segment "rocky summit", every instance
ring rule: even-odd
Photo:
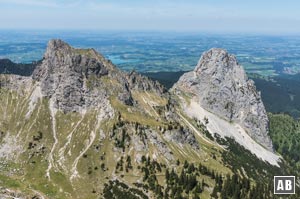
[[[253,81],[247,78],[247,76],[243,68],[239,65],[235,56],[222,49],[213,48],[203,54],[194,70],[183,75],[174,87],[194,94],[198,103],[205,109],[231,122],[234,122],[240,124],[252,138],[272,152],[273,150],[272,143],[268,133],[268,119],[266,111],[259,92],[257,91]]]
[[[252,81],[247,79],[244,71],[233,56],[220,49],[213,49],[203,54],[195,70],[183,75],[170,92],[158,83],[133,71],[129,73],[121,71],[110,61],[93,49],[76,49],[63,41],[56,39],[50,41],[43,58],[37,64],[32,76],[25,76],[2,74],[0,80],[0,198],[33,198],[37,199],[56,198],[98,198],[112,199],[135,198],[142,199],[155,198],[211,198],[221,194],[223,183],[236,187],[236,181],[232,182],[231,173],[241,173],[243,179],[236,175],[235,179],[246,184],[241,198],[246,198],[263,185],[255,183],[257,179],[268,185],[266,179],[273,178],[274,173],[280,170],[279,157],[271,152],[272,144],[268,135],[268,121],[262,101]]]
[[[87,80],[93,76],[100,77],[108,74],[109,66],[104,62],[100,60],[104,59],[92,49],[84,50],[81,51],[74,49],[64,42],[60,40],[52,40],[48,43],[48,47],[44,56],[42,63],[34,70],[32,78],[40,83],[41,94],[50,98],[53,102],[54,107],[65,112],[75,111],[79,111],[97,103],[96,101],[100,99],[103,101],[107,100],[105,92],[100,89],[96,91],[88,88],[87,84]]]

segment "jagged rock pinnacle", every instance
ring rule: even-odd
[[[247,78],[243,69],[238,63],[234,55],[230,55],[226,50],[217,48],[214,48],[210,50],[203,54],[194,70],[197,74],[199,74],[203,72],[205,73],[209,73],[213,75],[224,75],[229,72],[231,71],[235,73],[238,73],[239,79],[244,80],[248,79]]]
[[[47,50],[45,50],[49,52],[63,49],[71,49],[71,47],[65,42],[59,39],[53,39],[49,41],[47,46]]]
[[[78,111],[93,104],[96,99],[93,99],[92,95],[99,95],[100,97],[106,93],[102,92],[92,93],[91,89],[87,88],[86,84],[87,80],[90,76],[99,77],[108,75],[108,73],[114,66],[106,60],[105,60],[103,56],[99,54],[93,49],[77,49],[73,48],[62,40],[57,39],[48,41],[48,46],[44,55],[44,58],[41,64],[37,66],[33,73],[33,79],[40,82],[42,94],[52,99],[55,101],[54,106],[59,109],[65,112]]]
[[[96,106],[107,100],[108,95],[117,95],[120,101],[127,105],[133,105],[133,100],[131,94],[131,90],[149,90],[161,93],[165,91],[159,84],[137,74],[126,74],[118,69],[108,60],[107,60],[100,54],[93,49],[75,49],[63,41],[58,39],[48,41],[48,46],[44,55],[44,58],[41,64],[34,70],[32,78],[40,84],[42,95],[52,99],[56,102],[53,103],[55,107],[65,112],[79,111],[87,107]],[[105,76],[114,80],[116,88],[113,87],[107,88],[105,81],[100,81],[100,79]],[[117,87],[120,88],[118,92],[115,91]]]
[[[270,138],[268,135],[268,119],[265,108],[261,99],[260,93],[257,91],[253,81],[248,79],[244,69],[238,63],[234,55],[229,54],[226,50],[213,48],[202,55],[194,71],[184,74],[175,85],[174,88],[193,93],[196,97],[199,104],[205,109],[231,122],[235,122],[241,125],[253,139],[268,149],[272,151],[272,143]]]

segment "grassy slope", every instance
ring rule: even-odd
[[[19,133],[19,138],[15,144],[24,149],[15,153],[18,157],[18,162],[13,159],[5,163],[7,170],[2,169],[0,179],[3,186],[19,190],[25,193],[33,193],[33,190],[42,193],[51,198],[96,198],[100,193],[105,181],[115,175],[117,176],[124,175],[123,180],[132,184],[143,177],[137,168],[139,164],[133,161],[133,171],[129,173],[121,172],[114,174],[114,170],[116,163],[121,156],[126,157],[128,153],[131,157],[134,153],[127,148],[124,153],[119,150],[115,150],[115,146],[109,137],[109,132],[115,120],[105,121],[101,126],[107,136],[101,142],[98,133],[92,147],[88,149],[84,157],[80,158],[77,167],[80,177],[70,181],[70,170],[75,159],[86,145],[91,131],[95,124],[95,111],[89,112],[84,116],[74,113],[65,114],[58,112],[56,116],[56,127],[58,142],[53,155],[55,166],[50,172],[51,180],[46,178],[46,170],[48,166],[48,156],[54,142],[51,124],[52,123],[48,101],[45,99],[39,101],[29,118],[25,119],[29,104],[29,94],[26,96],[20,96],[16,93],[1,89],[0,108],[1,112],[0,117],[0,130],[6,134],[1,138],[3,144],[5,135],[15,136]],[[112,98],[111,102],[114,108],[121,113],[123,120],[129,122],[138,122],[143,125],[148,126],[154,130],[159,126],[164,126],[167,124],[161,119],[157,119],[157,114],[152,106],[164,106],[166,103],[166,99],[159,97],[152,93],[134,93],[135,99],[139,102],[141,108],[149,111],[149,114],[143,113],[138,110],[130,110],[130,108],[120,103],[116,98]],[[187,146],[183,148],[174,143],[166,144],[172,149],[174,157],[182,162],[186,159],[195,163],[202,162],[208,165],[221,165],[216,161],[207,160],[212,146],[205,146],[205,142],[201,142],[201,138],[196,137],[202,146],[202,151],[196,152]],[[63,169],[57,162],[59,159],[59,150],[64,146],[68,139],[67,137],[73,130],[73,136],[64,153],[65,159]],[[145,155],[157,152],[156,146],[150,145],[149,151],[144,152]],[[34,140],[33,136],[38,137],[38,132],[42,132],[42,137],[39,141]],[[158,175],[160,183],[164,183],[163,172]],[[104,171],[100,168],[103,163],[108,170]],[[35,145],[33,149],[28,149],[30,143]],[[13,168],[17,168],[16,172],[8,172]],[[100,158],[102,154],[106,154],[104,160]],[[95,150],[95,146],[100,146],[100,150]],[[165,162],[163,157],[159,157],[161,162]],[[142,98],[147,101],[151,101],[151,104],[146,103]],[[42,152],[41,150],[42,146],[46,149]],[[210,184],[214,182],[207,179]],[[92,193],[94,189],[97,193]]]
[[[48,166],[48,156],[54,142],[50,116],[49,103],[47,99],[39,100],[30,117],[26,118],[30,96],[21,96],[16,93],[1,89],[0,100],[0,131],[5,132],[0,137],[1,144],[5,144],[7,135],[13,136],[20,135],[13,146],[19,146],[23,149],[11,154],[11,160],[1,162],[0,186],[2,186],[21,191],[28,194],[32,194],[36,191],[52,198],[97,198],[101,195],[104,183],[110,179],[115,178],[132,185],[143,178],[142,172],[138,169],[139,163],[135,161],[136,152],[131,148],[136,144],[131,141],[124,151],[115,147],[114,138],[110,137],[112,128],[118,122],[116,117],[102,122],[100,126],[106,137],[100,139],[100,133],[98,128],[95,139],[91,146],[83,156],[79,158],[77,169],[79,177],[70,180],[72,168],[74,161],[88,144],[90,135],[95,126],[97,110],[92,110],[83,115],[72,113],[65,114],[58,112],[56,116],[56,127],[58,142],[53,154],[55,165],[50,173],[51,180],[46,178],[46,170]],[[173,142],[166,142],[157,127],[166,127],[167,123],[156,111],[153,107],[166,105],[167,99],[158,96],[154,93],[137,92],[132,95],[140,106],[134,108],[124,105],[115,97],[111,97],[111,103],[116,112],[119,112],[129,135],[133,137],[136,133],[132,124],[136,122],[157,132],[173,153],[174,161],[169,162],[162,156],[157,157],[159,162],[167,164],[167,168],[176,168],[177,172],[181,170],[181,166],[176,166],[176,161],[184,162],[186,160],[196,165],[200,163],[219,172],[224,176],[228,173],[232,173],[231,169],[226,166],[223,159],[224,151],[215,143],[208,143],[201,136],[195,135],[201,149],[197,152],[188,145],[182,147]],[[115,168],[121,157],[125,158],[131,156],[133,169],[128,172],[124,170],[116,173]],[[159,153],[156,146],[149,143],[149,148],[141,154],[151,157],[154,153]],[[70,143],[65,147],[63,167],[58,164],[60,157],[59,151],[69,141]],[[203,180],[213,188],[215,181],[206,176],[200,176],[198,180]],[[165,184],[164,174],[165,168],[157,174],[158,181],[161,185]],[[205,189],[201,196],[206,199],[211,193],[212,189]],[[190,124],[197,128],[196,122],[181,113]],[[38,140],[34,139],[39,136],[40,131],[43,136]],[[34,144],[33,148],[29,149],[29,143]],[[242,172],[243,167],[239,167],[238,171]],[[72,139],[67,138],[73,132]],[[181,125],[186,125],[183,121]],[[42,146],[46,149],[41,150]]]

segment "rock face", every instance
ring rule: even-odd
[[[92,49],[82,50],[73,48],[61,40],[50,40],[42,62],[34,71],[32,78],[40,83],[42,94],[47,97],[53,99],[55,108],[59,109],[65,112],[75,111],[79,111],[83,108],[96,104],[95,100],[102,98],[105,99],[105,92],[102,90],[89,90],[86,84],[87,83],[87,79],[93,76],[100,77],[108,74],[109,66],[105,64],[104,58]]]
[[[126,75],[126,78],[128,82],[130,90],[134,90],[153,91],[159,94],[165,93],[166,91],[166,90],[161,84],[156,81],[153,81],[151,80],[147,77],[133,71],[133,72],[130,73]]]
[[[211,49],[203,54],[193,72],[185,73],[174,86],[173,88],[187,91],[195,95],[198,102],[203,108],[231,122],[235,122],[244,127],[248,134],[255,140],[269,150],[273,150],[271,139],[268,135],[268,118],[259,92],[257,91],[253,81],[248,79],[244,70],[238,63],[235,56],[222,49]]]
[[[105,59],[102,55],[98,54],[94,49],[77,49],[73,48],[61,40],[50,40],[44,56],[44,58],[34,71],[32,77],[35,80],[40,83],[42,94],[47,97],[53,99],[55,108],[59,109],[65,112],[80,111],[83,109],[99,104],[106,100],[109,94],[117,94],[120,101],[127,105],[133,105],[134,103],[131,94],[131,90],[149,90],[156,91],[160,93],[164,92],[163,87],[147,78],[141,76],[136,73],[127,74],[117,69],[110,61]],[[116,93],[113,88],[108,89],[104,89],[104,84],[100,85],[99,82],[93,81],[105,76],[108,76],[116,81],[122,88]],[[89,85],[92,81],[94,85],[90,86]]]

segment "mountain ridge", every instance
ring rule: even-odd
[[[226,163],[223,155],[227,150],[225,141],[219,142],[215,138],[213,132],[209,132],[209,125],[201,117],[197,120],[187,113],[183,106],[183,99],[190,102],[192,98],[188,93],[180,94],[166,91],[163,86],[135,72],[127,73],[120,71],[110,62],[93,50],[75,49],[60,40],[50,40],[44,58],[35,70],[32,77],[24,77],[13,75],[0,75],[0,107],[5,113],[0,116],[0,124],[1,138],[0,151],[7,150],[1,158],[0,166],[4,164],[17,169],[13,172],[2,172],[11,180],[22,178],[18,185],[24,193],[29,192],[39,198],[109,198],[105,188],[118,184],[116,180],[136,188],[149,198],[160,198],[161,194],[166,190],[165,196],[175,194],[163,184],[169,184],[164,176],[167,171],[174,174],[184,167],[193,169],[194,165],[202,164],[207,167],[224,175],[232,173],[233,168]],[[213,178],[207,178],[209,171],[201,176],[197,176],[191,191],[206,198],[212,193],[212,188],[216,183]],[[274,162],[261,158],[262,167],[278,170],[280,165]],[[196,188],[201,180],[207,181],[206,186],[196,193]],[[184,198],[188,195],[180,192]],[[31,186],[32,190],[28,189],[27,185]]]

